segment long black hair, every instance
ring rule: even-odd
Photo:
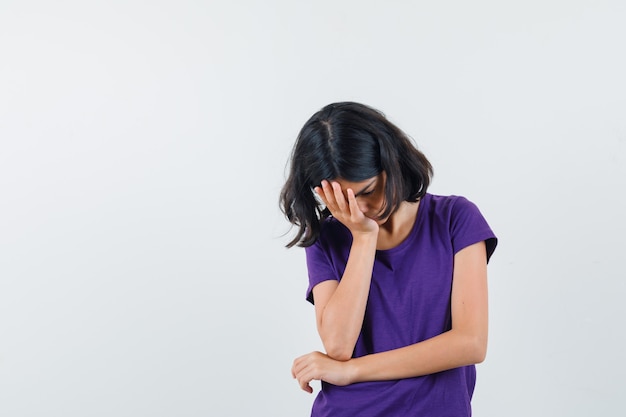
[[[425,194],[432,178],[432,165],[400,129],[387,120],[383,113],[366,105],[352,102],[342,102],[328,105],[313,115],[305,124],[299,134],[292,152],[289,175],[280,195],[280,206],[288,221],[299,228],[295,237],[287,246],[311,246],[320,234],[320,222],[331,214],[316,198],[313,189],[324,180],[342,179],[352,182],[360,182],[378,175],[383,171],[386,173],[385,202],[380,218],[385,218],[395,211],[402,201],[416,202]]]

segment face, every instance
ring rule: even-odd
[[[347,188],[352,189],[355,195],[358,206],[365,216],[376,220],[380,225],[387,219],[378,220],[377,217],[383,210],[385,198],[385,191],[386,175],[383,170],[379,175],[363,181],[353,182],[341,179],[339,179],[333,181],[339,183],[345,197],[347,198]]]

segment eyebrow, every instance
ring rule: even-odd
[[[355,193],[355,197],[357,197],[364,193],[365,191],[377,181],[377,178],[376,178],[373,180],[359,191],[358,193]]]

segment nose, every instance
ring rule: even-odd
[[[357,198],[357,205],[360,210],[364,213],[365,213],[368,211],[369,207],[368,205],[363,199]]]

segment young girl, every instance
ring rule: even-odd
[[[388,121],[382,113],[362,104],[347,102],[328,105],[310,118],[300,132],[293,151],[289,176],[281,194],[281,207],[289,221],[298,227],[297,235],[287,246],[305,246],[309,280],[307,299],[314,304],[318,330],[326,353],[313,352],[295,359],[291,373],[304,391],[311,392],[310,380],[322,380],[322,388],[313,405],[312,416],[381,416],[471,416],[470,402],[475,384],[475,364],[484,361],[487,343],[487,263],[496,246],[497,239],[475,205],[462,197],[430,195],[427,191],[432,174],[431,164],[401,130]]]

